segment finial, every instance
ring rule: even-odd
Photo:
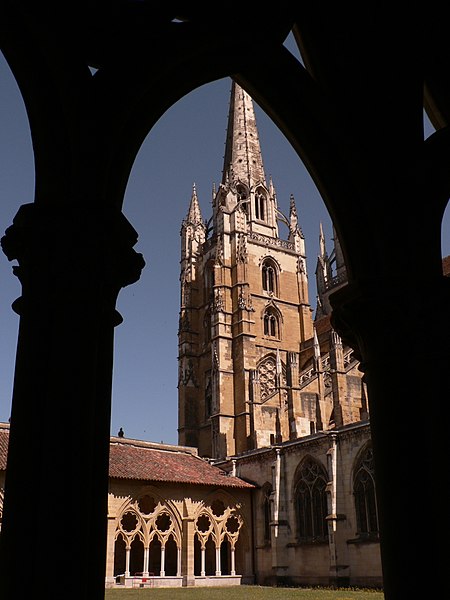
[[[325,237],[323,231],[322,222],[320,222],[319,244],[320,250],[320,257],[325,258],[326,258],[327,255]]]
[[[316,328],[314,328],[314,355],[316,360],[319,360],[320,358],[320,347],[318,339],[317,332]]]

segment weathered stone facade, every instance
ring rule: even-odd
[[[369,415],[365,385],[352,349],[345,345],[330,325],[330,293],[346,283],[346,269],[336,233],[332,252],[328,255],[322,230],[316,272],[318,300],[315,316],[309,302],[305,244],[293,196],[288,217],[279,212],[273,180],[266,182],[252,100],[236,83],[232,86],[222,183],[213,193],[213,213],[207,228],[194,187],[187,216],[182,225],[181,298],[179,340],[179,443],[196,446],[200,454],[255,484],[253,522],[255,546],[254,572],[257,583],[326,584],[330,582],[380,586],[382,582],[373,474],[369,470],[363,484],[359,479],[361,458],[371,453]],[[323,487],[318,490],[304,476],[316,471]],[[288,229],[287,240],[279,236],[278,222],[283,221]]]
[[[239,477],[257,484],[258,488],[254,493],[254,509],[253,520],[255,547],[255,580],[260,584],[319,585],[335,584],[379,587],[383,584],[378,543],[378,532],[369,521],[368,505],[370,494],[364,496],[365,508],[355,502],[355,482],[357,489],[361,478],[374,490],[371,457],[370,426],[367,421],[329,431],[313,434],[294,441],[250,452],[218,464],[227,470],[233,468]],[[303,518],[318,519],[317,510],[321,508],[314,502],[315,486],[321,479],[326,503],[321,514],[322,523],[315,522],[311,529]],[[301,502],[310,502],[311,513],[301,514]]]
[[[265,180],[253,106],[250,97],[233,83],[222,183],[214,194],[211,230],[207,230],[194,186],[188,213],[181,227],[181,299],[179,341],[179,443],[198,447],[202,456],[221,458],[278,443],[367,418],[364,385],[350,348],[344,348],[339,336],[330,328],[328,294],[338,278],[332,274],[335,259],[340,284],[344,281],[345,271],[341,264],[338,243],[331,258],[327,256],[324,241],[317,271],[318,288],[322,301],[315,324],[308,296],[308,276],[306,270],[305,242],[298,220],[295,202],[291,196],[289,217],[284,217],[279,211],[273,182]],[[286,241],[278,236],[278,221],[285,220],[289,232]]]

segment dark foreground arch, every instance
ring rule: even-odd
[[[350,284],[332,296],[334,327],[357,351],[368,383],[386,600],[399,600],[416,593],[425,597],[432,581],[443,594],[443,566],[449,550],[437,541],[447,536],[434,499],[442,494],[442,473],[431,471],[448,453],[446,436],[436,426],[445,415],[450,386],[448,374],[450,321],[449,280],[442,276],[440,241],[441,220],[449,196],[448,119],[450,112],[448,33],[443,25],[425,26],[424,15],[409,8],[396,21],[391,10],[377,7],[377,14],[333,9],[320,3],[280,3],[268,13],[256,3],[243,11],[241,5],[219,4],[213,15],[191,3],[125,2],[56,4],[43,1],[0,2],[0,46],[20,87],[30,122],[36,166],[36,197],[22,207],[1,242],[8,259],[17,261],[23,296],[13,305],[20,318],[0,558],[2,599],[15,598],[27,564],[27,580],[40,583],[51,555],[55,578],[69,568],[75,584],[64,588],[64,597],[91,600],[104,598],[106,505],[113,332],[120,319],[114,308],[119,289],[138,280],[145,260],[133,250],[138,235],[121,213],[123,194],[136,153],[154,123],[176,101],[197,86],[230,75],[249,92],[282,130],[307,166],[328,207],[345,255]],[[281,44],[292,27],[304,59],[305,69]],[[424,144],[422,118],[424,99],[437,133]],[[416,492],[418,462],[430,473],[427,494]],[[386,353],[398,355],[398,373],[386,379]],[[70,535],[61,525],[69,511],[73,523]],[[41,541],[39,551],[28,552],[30,539]],[[23,493],[25,480],[34,500]],[[94,77],[88,66],[98,68]]]

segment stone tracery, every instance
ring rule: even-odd
[[[216,566],[214,573],[217,577],[223,574],[236,575],[235,562],[235,551],[243,521],[242,517],[239,511],[240,505],[228,506],[220,499],[215,499],[211,504],[202,506],[195,521],[195,535],[197,542],[197,564],[200,563],[200,569],[197,568],[197,575],[207,576],[207,564]],[[211,556],[214,547],[215,555]]]
[[[155,494],[146,492],[124,504],[117,515],[116,522],[114,554],[114,576],[128,578],[165,577],[169,576],[182,577],[182,568],[183,544],[189,543],[189,536],[183,539],[182,518],[177,508]],[[193,521],[193,553],[197,567],[195,575],[201,577],[229,575],[236,576],[236,565],[235,552],[244,520],[240,512],[240,504],[220,496],[215,496],[197,507]]]
[[[179,518],[167,503],[148,494],[144,494],[134,501],[130,501],[125,507],[117,520],[116,537],[115,575],[122,571],[126,578],[136,573],[146,576],[150,574],[162,576],[166,575],[166,559],[168,559],[169,570],[171,575],[180,575],[181,531]],[[159,565],[159,572],[155,573],[149,566]],[[125,557],[120,551],[120,543],[124,545]],[[171,554],[166,557],[166,548],[168,544]],[[134,568],[138,563],[143,566],[138,569]],[[160,556],[154,556],[159,550]]]

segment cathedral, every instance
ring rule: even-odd
[[[261,585],[342,585],[382,587],[382,578],[369,413],[364,380],[355,356],[331,327],[329,294],[346,284],[346,269],[336,233],[329,254],[322,231],[316,269],[317,304],[313,309],[309,299],[305,241],[293,195],[288,216],[279,211],[274,182],[266,179],[253,102],[247,92],[232,82],[221,185],[213,190],[212,216],[204,218],[194,185],[186,216],[181,225],[181,248],[178,395],[178,447],[112,436],[110,454],[106,585],[131,587],[232,585],[253,583]],[[0,499],[2,503],[9,425],[0,425]],[[287,240],[279,236],[279,224],[287,226]]]
[[[236,83],[232,84],[221,186],[213,192],[212,218],[204,220],[194,186],[187,215],[181,227],[181,302],[179,332],[179,443],[194,447],[213,464],[257,486],[253,493],[253,574],[257,583],[324,584],[337,582],[368,586],[382,586],[369,415],[364,381],[351,347],[345,347],[330,323],[330,293],[346,283],[346,269],[336,233],[333,250],[328,254],[322,229],[316,270],[317,304],[315,315],[309,300],[305,243],[293,195],[288,217],[278,210],[274,181],[266,179],[252,98]],[[283,221],[288,227],[288,239],[280,238],[278,225]]]

